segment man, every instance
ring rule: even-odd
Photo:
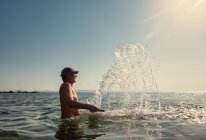
[[[60,94],[61,112],[61,118],[63,119],[78,116],[80,115],[79,109],[87,109],[91,111],[92,112],[96,112],[100,110],[96,107],[92,105],[84,103],[78,101],[78,99],[77,95],[75,91],[72,87],[73,85],[76,81],[76,79],[78,71],[71,69],[73,68],[66,67],[61,71],[61,75],[63,82],[61,86],[60,87],[59,94]]]

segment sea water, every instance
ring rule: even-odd
[[[59,95],[57,92],[31,93],[4,93],[0,94],[0,139],[53,139],[97,139],[101,140],[120,139],[126,140],[131,139],[193,139],[206,139],[206,92],[159,92],[158,87],[153,74],[150,57],[145,47],[140,44],[126,44],[114,50],[113,63],[111,67],[103,76],[99,88],[95,91],[78,91],[79,100],[83,102],[87,102],[95,105],[105,110],[105,112],[91,113],[82,109],[80,117],[63,120],[60,119],[60,112]]]
[[[76,139],[97,139],[101,140],[120,139],[124,140],[131,139],[183,139],[181,140],[189,139],[193,140],[206,139],[206,101],[205,103],[206,93],[195,93],[185,92],[181,93],[177,92],[163,92],[159,93],[159,99],[161,103],[161,108],[157,107],[145,109],[139,108],[135,106],[143,101],[141,100],[142,92],[133,92],[134,96],[130,101],[134,104],[135,108],[127,109],[121,108],[122,105],[114,100],[110,102],[111,108],[107,108],[108,104],[107,99],[102,98],[102,107],[106,111],[102,113],[91,113],[88,111],[81,111],[82,115],[77,120],[80,122],[77,130],[81,132],[80,134],[76,134]],[[55,139],[60,139],[61,135],[60,126],[62,122],[60,118],[60,111],[59,96],[57,92],[53,92],[49,93],[9,93],[11,94],[4,93],[0,94],[0,140],[9,138],[25,140],[30,139],[34,140]],[[91,91],[86,92],[78,92],[79,100],[85,102],[90,98],[95,98],[95,92]],[[155,93],[146,93],[150,95],[151,106],[156,104],[156,97]],[[122,93],[116,93],[120,99]]]

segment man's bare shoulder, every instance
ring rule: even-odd
[[[67,90],[71,89],[71,85],[72,84],[68,83],[64,82],[66,83],[62,83],[60,87],[60,93],[66,90]]]
[[[71,85],[72,84],[65,82],[61,84],[61,88],[62,86],[63,88],[66,87],[71,87]]]

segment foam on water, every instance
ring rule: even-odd
[[[165,97],[158,92],[158,87],[152,72],[151,61],[147,51],[143,45],[139,44],[130,44],[128,43],[119,48],[115,50],[113,58],[113,63],[110,69],[104,74],[100,83],[99,89],[95,92],[95,97],[90,103],[94,104],[99,107],[104,108],[107,112],[100,114],[106,117],[128,117],[142,119],[179,119],[186,120],[197,123],[202,124],[206,124],[206,110],[205,106],[194,106],[186,104],[164,104],[164,98],[160,99],[160,97]],[[193,94],[186,103],[191,100],[194,100],[195,95]],[[184,94],[185,97],[181,97],[182,102],[188,96]],[[178,101],[178,96],[174,99]]]

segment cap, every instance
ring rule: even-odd
[[[73,69],[69,67],[64,68],[61,72],[61,76],[60,74],[61,77],[67,75],[68,73],[72,73],[77,74],[79,71]]]

